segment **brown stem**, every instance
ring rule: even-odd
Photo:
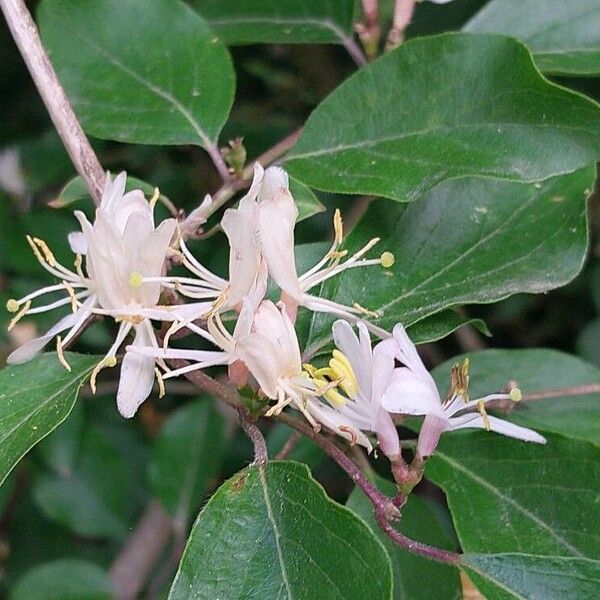
[[[299,431],[294,431],[287,440],[282,448],[279,452],[275,457],[275,460],[285,460],[290,454],[295,446],[301,438],[302,436]]]
[[[221,178],[225,182],[229,182],[232,178],[228,167],[217,145],[211,143],[205,140],[205,149],[209,155]]]
[[[596,393],[600,393],[600,383],[594,383],[555,389],[543,390],[527,393],[522,395],[522,401],[528,401],[552,398],[567,396],[584,395]]]
[[[253,443],[255,459],[255,463],[258,465],[265,465],[268,461],[268,456],[266,443],[262,433],[258,427],[250,420],[247,411],[243,409],[238,409],[240,424],[243,430]]]
[[[364,19],[362,23],[357,23],[355,27],[361,42],[369,60],[373,60],[377,56],[381,35],[381,30],[379,22],[378,0],[362,0]]]
[[[133,600],[138,597],[145,584],[147,578],[161,555],[173,532],[173,522],[158,501],[152,499],[148,504],[140,520],[123,548],[114,561],[109,571],[109,575],[115,587],[118,600]]]
[[[8,24],[9,28],[60,137],[77,171],[84,181],[95,203],[99,203],[104,182],[104,172],[75,114],[45,50],[41,41],[37,27],[23,0],[0,0],[0,6]]]

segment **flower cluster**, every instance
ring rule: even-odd
[[[276,415],[288,405],[301,412],[316,430],[323,426],[351,442],[371,450],[374,438],[391,461],[400,457],[400,444],[392,415],[425,415],[418,442],[418,454],[424,459],[432,453],[443,431],[475,426],[527,441],[542,443],[546,440],[536,433],[486,414],[485,403],[497,399],[520,400],[519,390],[470,400],[468,394],[468,362],[453,368],[451,389],[444,403],[402,325],[395,326],[393,336],[360,317],[376,314],[356,304],[348,307],[310,293],[318,285],[348,269],[367,266],[392,267],[395,257],[388,251],[375,258],[364,258],[379,240],[374,239],[352,255],[342,248],[343,226],[339,210],[334,213],[334,242],[321,260],[305,273],[297,273],[294,251],[294,229],[298,213],[285,171],[277,166],[264,169],[256,163],[251,187],[236,207],[227,209],[220,222],[230,247],[228,279],[216,275],[199,262],[186,245],[174,219],[167,219],[155,226],[153,211],[158,194],[148,201],[139,189],[125,193],[126,176],[124,172],[113,180],[107,175],[103,195],[92,224],[81,211],[74,212],[82,228],[68,237],[75,257],[73,270],[60,264],[42,239],[27,237],[38,262],[60,282],[9,302],[6,309],[16,314],[9,327],[13,327],[21,317],[64,306],[71,311],[44,335],[21,346],[9,356],[8,363],[27,362],[55,337],[58,359],[69,369],[63,352],[94,314],[110,317],[118,324],[115,340],[91,376],[92,390],[100,369],[117,365],[117,353],[131,332],[135,337],[125,348],[117,396],[118,409],[124,417],[132,417],[157,380],[162,391],[166,379],[207,367],[228,366],[231,381],[239,386],[249,384],[270,404],[265,415]],[[340,316],[331,328],[335,347],[326,365],[303,364],[294,324],[299,307]],[[201,337],[203,343],[192,349],[175,348],[172,344],[179,330]],[[178,260],[189,273],[186,277],[166,274],[166,257]],[[33,306],[33,301],[44,295],[60,293],[65,296],[41,306]],[[280,292],[277,304],[267,297],[269,278]],[[210,208],[211,199],[207,198],[194,216],[198,222]],[[166,334],[158,337],[152,322],[167,322]],[[234,315],[235,325],[229,330],[224,315]],[[369,330],[383,339],[372,346]]]

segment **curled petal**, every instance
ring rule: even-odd
[[[536,432],[530,429],[516,425],[505,420],[491,416],[487,416],[490,430],[515,439],[542,444],[546,444],[546,439]],[[461,416],[450,418],[448,430],[455,430],[469,428],[486,428],[482,415],[478,413],[469,413]]]
[[[432,389],[427,380],[423,380],[406,367],[395,368],[389,386],[383,395],[381,403],[383,408],[389,412],[401,414],[414,415],[436,414],[443,418],[444,414],[437,391]]]

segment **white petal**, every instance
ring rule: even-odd
[[[76,254],[86,255],[87,249],[88,246],[86,237],[83,232],[72,232],[68,234],[68,240],[71,250]]]
[[[405,367],[395,369],[389,386],[382,397],[381,405],[387,411],[393,413],[415,415],[436,414],[444,416],[438,393],[433,391],[428,382],[415,375],[411,370]]]
[[[117,406],[121,415],[126,418],[130,418],[134,416],[138,408],[147,398],[151,393],[154,382],[154,374],[155,358],[132,353],[127,351],[122,363],[117,398]],[[152,342],[149,332],[143,326],[137,328],[133,346],[151,346]]]
[[[542,436],[533,430],[516,425],[507,421],[492,416],[488,416],[490,426],[490,430],[515,439],[542,444],[546,444],[546,439]],[[483,417],[478,413],[470,413],[449,419],[449,430],[455,430],[469,428],[485,428]]]

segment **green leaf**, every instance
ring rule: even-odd
[[[540,69],[554,74],[595,75],[600,73],[600,4],[595,0],[537,0],[533,2],[525,2],[521,0],[492,0],[474,17],[464,27],[465,31],[507,34],[518,38],[529,46]]]
[[[305,464],[313,471],[322,465],[327,457],[321,448],[306,436],[300,436],[289,453],[286,459],[293,460]],[[274,457],[283,449],[290,438],[298,433],[283,423],[275,423],[266,436],[268,455]]]
[[[234,94],[234,74],[228,51],[214,36],[200,16],[180,0],[145,0],[142,6],[137,0],[43,0],[39,7],[38,18],[44,40],[62,82],[86,131],[97,137],[125,142],[148,144],[197,144],[206,147],[215,143],[230,111]]]
[[[326,209],[311,189],[299,181],[291,177],[290,178],[290,190],[293,196],[299,212],[297,222],[298,222],[311,217],[326,210]]]
[[[348,510],[329,499],[305,466],[292,462],[271,462],[264,466],[250,466],[222,485],[200,514],[189,538],[183,558],[169,595],[170,599],[237,597],[314,599],[351,598],[356,600],[391,597],[392,577],[389,560],[383,547],[364,523]]]
[[[403,202],[412,201],[441,181],[463,176],[474,175],[529,182],[573,171],[596,161],[600,153],[600,110],[595,102],[546,81],[536,69],[527,48],[515,40],[501,36],[465,33],[414,39],[380,58],[348,79],[320,104],[308,120],[286,163],[291,174],[312,187],[331,192],[380,195]]]
[[[120,541],[127,533],[127,512],[126,493],[128,481],[124,462],[118,452],[102,433],[90,427],[84,433],[80,450],[76,462],[71,470],[41,475],[33,490],[34,499],[38,505],[49,518],[67,527],[80,535],[92,537],[107,537]]]
[[[90,198],[89,192],[84,181],[80,176],[76,176],[67,182],[56,197],[48,203],[53,208],[57,209],[69,206],[77,201]],[[126,183],[126,191],[130,191],[136,189],[140,189],[144,194],[150,198],[154,195],[155,188],[153,185],[135,177],[128,176]],[[169,200],[162,193],[159,198],[162,200]]]
[[[515,599],[563,600],[569,598],[595,598],[600,588],[600,561],[573,557],[552,557],[510,553],[505,553],[496,555],[470,554],[464,556],[462,563],[467,569],[472,579],[488,600]]]
[[[577,350],[579,355],[586,360],[600,367],[600,318],[597,318],[586,325],[581,332],[577,340]]]
[[[52,431],[66,419],[73,407],[80,389],[98,361],[99,357],[65,353],[65,357],[73,369],[69,372],[60,364],[55,353],[49,353],[38,356],[28,363],[7,367],[0,372],[0,484],[6,477],[25,453]]]
[[[304,0],[300,3],[296,0],[210,0],[195,0],[194,4],[209,24],[211,29],[228,45],[260,43],[341,43],[353,34],[354,14],[354,0]]]
[[[222,442],[225,435],[223,418],[209,398],[203,398],[178,409],[165,424],[154,444],[148,469],[149,483],[154,494],[172,516],[186,522],[192,510],[198,506],[206,493],[211,479],[215,476],[223,458],[224,446]]]
[[[10,594],[10,600],[111,600],[116,596],[111,582],[104,570],[94,564],[76,559],[65,559],[39,565],[28,572],[17,582]]]
[[[412,325],[408,328],[408,332],[414,343],[424,343],[436,341],[449,335],[465,325],[470,325],[486,336],[490,336],[491,334],[486,324],[483,320],[475,318],[471,319],[463,317],[452,310],[445,310],[445,311],[432,315],[421,320]]]
[[[574,356],[548,349],[504,350],[491,349],[470,354],[470,396],[475,398],[500,390],[513,379],[525,394],[544,390],[600,383],[600,370]],[[539,399],[517,403],[506,418],[527,427],[558,433],[571,438],[594,443],[600,446],[600,393],[585,395],[565,395],[554,398]],[[433,374],[440,390],[446,390],[449,384],[450,367],[463,357],[459,356],[435,368]]]
[[[462,549],[467,553],[534,555],[535,568],[528,572],[527,556],[503,564],[501,556],[492,557],[486,567],[484,559],[466,558],[480,569],[488,569],[493,578],[504,582],[504,593],[487,598],[544,598],[587,597],[584,593],[571,596],[537,594],[536,589],[542,571],[552,575],[556,580],[570,562],[551,559],[565,557],[577,559],[583,564],[586,559],[598,559],[598,495],[597,482],[600,475],[600,449],[591,444],[569,439],[553,434],[547,434],[548,445],[529,444],[486,432],[453,432],[444,436],[438,450],[428,461],[425,474],[445,491]],[[521,595],[519,591],[525,586],[532,591]]]
[[[345,246],[354,252],[373,237],[382,237],[378,248],[395,253],[396,262],[390,270],[377,267],[351,270],[323,285],[321,296],[349,305],[357,302],[370,309],[384,311],[378,325],[389,328],[399,321],[408,326],[430,315],[460,304],[494,302],[520,292],[542,292],[566,284],[580,271],[587,250],[586,197],[593,185],[594,169],[587,168],[569,175],[553,178],[539,184],[527,184],[485,179],[463,179],[450,181],[438,186],[416,202],[409,205],[393,204],[383,200],[374,203],[349,236]],[[312,316],[309,345],[316,349],[330,338],[331,319],[320,313]]]
[[[373,532],[382,542],[386,548],[391,559],[394,576],[394,600],[430,600],[435,590],[435,600],[454,600],[462,595],[458,572],[456,568],[430,561],[398,547],[380,530],[374,518],[372,505],[360,488],[355,487],[348,500],[346,506],[365,520]],[[395,527],[409,537],[445,549],[454,550],[453,545],[437,520],[436,514],[425,500],[413,494],[402,510],[402,518]],[[374,482],[380,490],[391,497],[396,493],[395,484],[375,475]]]

